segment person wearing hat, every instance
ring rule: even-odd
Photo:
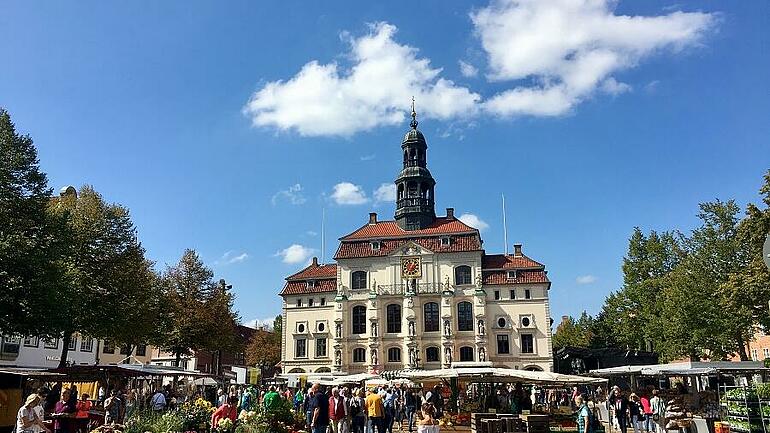
[[[39,418],[34,408],[40,404],[40,397],[36,394],[31,394],[26,399],[24,404],[19,410],[17,414],[16,431],[18,433],[32,433],[36,431],[36,428],[47,431],[48,430],[42,419]]]

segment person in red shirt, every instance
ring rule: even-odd
[[[646,432],[653,432],[653,412],[647,392],[646,391],[640,396],[640,401],[643,411],[643,419],[642,430]]]
[[[226,418],[230,418],[234,423],[237,418],[237,406],[238,400],[237,396],[229,395],[227,399],[226,403],[219,407],[212,415],[211,419],[211,423],[212,429],[216,429],[220,420]]]
[[[350,430],[346,428],[346,424],[348,411],[346,406],[344,397],[340,394],[339,389],[336,387],[332,389],[332,396],[329,400],[329,412],[330,424],[334,433],[341,433]]]
[[[88,432],[89,416],[89,412],[92,406],[92,403],[89,399],[89,395],[83,392],[80,399],[76,405],[76,413],[75,417],[76,419],[77,431],[81,433]]]

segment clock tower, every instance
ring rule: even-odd
[[[436,183],[427,167],[427,144],[424,136],[417,128],[416,114],[413,99],[412,106],[412,120],[410,124],[411,128],[405,135],[401,146],[403,154],[403,168],[395,181],[397,193],[395,219],[399,227],[407,231],[424,229],[434,223],[436,219],[434,201],[434,188]]]

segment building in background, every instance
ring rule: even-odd
[[[319,263],[315,257],[308,267],[288,277],[280,296],[283,300],[282,366],[285,373],[336,372],[356,373],[367,371],[377,372],[413,368],[437,369],[449,367],[456,362],[490,362],[500,367],[552,371],[552,362],[549,298],[550,283],[544,265],[525,255],[520,244],[515,245],[513,254],[486,254],[479,231],[456,218],[451,207],[442,218],[435,215],[434,188],[436,183],[427,167],[427,145],[413,111],[411,127],[402,141],[403,168],[396,179],[396,203],[395,220],[381,221],[372,212],[366,224],[340,239],[334,264]]]

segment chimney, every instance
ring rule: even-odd
[[[377,224],[377,213],[375,212],[370,212],[369,215],[369,223],[370,225]]]
[[[522,244],[514,244],[514,256],[517,257],[521,257],[522,255]]]
[[[446,208],[446,218],[449,220],[453,220],[455,219],[454,214],[454,208]]]
[[[312,259],[312,265],[314,266],[318,266],[318,258],[314,256]]]

